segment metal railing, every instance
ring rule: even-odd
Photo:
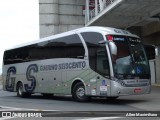
[[[85,16],[88,17],[88,20],[86,19],[87,20],[86,23],[93,19],[93,18],[99,14],[106,8],[112,4],[116,1],[118,0],[98,0],[97,5],[95,5],[95,8],[91,10],[89,10],[88,14],[89,12],[89,16]]]

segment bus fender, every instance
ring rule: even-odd
[[[71,87],[71,93],[74,91],[72,91],[74,86],[79,82],[82,82],[85,88],[85,95],[87,93],[86,86],[86,85],[83,79],[79,78],[75,78],[72,82]]]
[[[23,84],[23,89],[25,92],[23,81],[22,80],[18,80],[16,83],[16,86],[15,91],[17,91],[18,84],[21,83]]]

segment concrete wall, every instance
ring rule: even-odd
[[[145,34],[147,36],[143,36],[142,37],[143,43],[146,44],[150,44],[158,46],[160,48],[160,31],[156,28],[159,26],[152,27],[154,26],[150,27],[145,26],[146,29],[142,28],[143,30],[143,35]],[[160,49],[159,50],[159,54],[156,58],[155,63],[155,67],[156,71],[155,69],[156,73],[156,83],[160,83]],[[147,33],[144,32],[145,30],[146,32]],[[156,29],[158,30],[155,30]]]
[[[52,35],[63,32],[81,27],[83,27],[85,22],[84,17],[82,14],[82,7],[85,3],[85,0],[39,0],[39,5],[40,23],[40,38]]]
[[[141,37],[141,27],[131,27],[128,29],[127,30],[134,34],[139,35],[137,36]]]
[[[158,48],[158,52],[159,54],[156,58],[156,79],[157,81],[155,82],[160,83],[160,32],[159,32],[157,33],[156,33],[155,37],[156,35],[155,39],[156,37],[156,44],[155,44]]]
[[[156,57],[155,62],[156,79],[155,81],[156,83],[160,83],[160,22],[156,21],[151,23],[150,23],[144,26],[138,27],[132,27],[128,29],[130,31],[135,34],[136,34],[141,37],[143,43],[146,44],[151,44],[157,46],[159,46],[159,56]]]

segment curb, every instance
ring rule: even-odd
[[[159,87],[160,87],[160,84],[152,84],[152,86]]]

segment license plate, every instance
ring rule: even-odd
[[[136,93],[140,93],[142,90],[139,88],[135,88],[137,89],[134,89],[135,94]]]

